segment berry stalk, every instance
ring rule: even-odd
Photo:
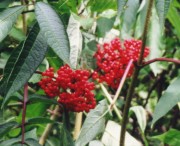
[[[120,139],[120,146],[125,146],[125,139],[126,127],[128,120],[128,114],[130,107],[130,105],[134,91],[134,89],[138,79],[139,72],[141,68],[137,67],[136,66],[133,74],[132,81],[127,94],[125,105],[123,112],[122,126],[121,130]],[[149,25],[150,18],[151,14],[151,10],[153,5],[153,0],[149,0],[148,10],[147,12],[145,25],[144,30],[142,36],[142,44],[139,58],[138,59],[138,65],[141,65],[143,61],[143,58],[145,47],[147,37],[147,33]]]
[[[28,98],[28,84],[25,84],[24,88],[24,92],[23,105],[22,120],[22,124],[21,129],[22,127],[22,141],[21,139],[22,146],[23,146],[23,145],[25,142],[25,124],[26,110],[26,105]]]

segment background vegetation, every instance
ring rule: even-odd
[[[180,0],[156,0],[152,1],[148,0],[35,0],[0,0],[0,103],[1,107],[0,114],[0,146],[24,145],[35,146],[43,145],[48,146],[83,146],[87,145],[92,146],[114,146],[119,145],[120,133],[120,127],[122,120],[122,115],[129,87],[132,85],[132,78],[127,79],[117,100],[114,107],[116,110],[110,110],[108,106],[112,103],[106,101],[107,98],[111,99],[117,92],[108,87],[106,84],[96,84],[95,97],[98,104],[96,108],[89,113],[85,113],[61,112],[56,99],[49,99],[38,85],[41,76],[37,71],[42,72],[52,66],[57,71],[63,64],[68,63],[72,68],[76,69],[83,68],[91,70],[95,68],[95,60],[93,56],[97,49],[96,45],[100,43],[109,42],[115,37],[119,37],[122,41],[133,38],[143,40],[143,43],[150,47],[150,55],[146,61],[157,58],[154,63],[147,65],[141,69],[134,85],[134,92],[132,92],[131,107],[128,107],[128,120],[122,128],[127,127],[127,132],[132,135],[126,135],[125,146],[136,146],[140,145],[151,146],[180,146],[180,114],[179,110],[180,106],[180,61]],[[148,5],[152,2],[152,7]],[[80,136],[78,135],[81,128]],[[146,15],[148,11],[150,15]],[[81,122],[83,123],[82,129]]]

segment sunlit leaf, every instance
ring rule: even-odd
[[[152,124],[153,124],[162,117],[169,111],[177,104],[178,104],[179,101],[180,103],[180,78],[176,79],[172,84],[170,84],[164,93],[161,97],[156,106],[155,109],[153,116],[153,119]]]
[[[96,140],[92,140],[94,141],[89,142],[89,146],[104,146],[104,144],[100,141]]]
[[[120,138],[121,126],[117,123],[113,121],[110,121],[110,119],[107,123],[105,131],[102,137],[102,140],[101,140],[105,146],[119,146],[120,144],[119,145],[120,141]],[[126,135],[125,142],[125,146],[142,146],[142,144],[127,132],[125,133]]]
[[[112,9],[116,10],[117,8],[117,1],[115,0],[91,0],[90,2],[89,0],[88,6],[90,6],[91,10],[91,11],[102,12],[108,9]]]
[[[35,15],[36,13],[37,20],[48,44],[54,51],[65,63],[70,64],[69,60],[70,50],[69,42],[65,28],[61,20],[56,12],[47,4],[42,2],[37,2],[35,8]]]
[[[76,146],[83,146],[85,145],[98,135],[100,133],[104,131],[105,127],[105,116],[107,112],[108,108],[108,106],[106,100],[102,100],[104,101],[101,101],[97,107],[89,112],[83,125],[79,136],[76,142],[75,143]]]
[[[16,6],[18,7],[9,8],[0,13],[0,42],[7,36],[16,20],[17,20],[17,18],[21,13],[25,7],[23,6]]]
[[[75,19],[74,18],[72,14],[69,19],[68,28],[67,26],[67,31],[69,38],[71,50],[70,48],[70,62],[73,68],[76,68],[78,63],[78,58],[82,49],[82,35],[80,29],[80,22],[79,22]]]
[[[152,10],[152,20],[150,25],[149,38],[149,43],[148,45],[150,49],[150,53],[148,57],[149,59],[153,59],[156,58],[161,57],[162,53],[161,48],[162,47],[161,44],[161,39],[162,35],[159,22],[158,19],[157,14],[154,8]],[[155,76],[162,71],[162,67],[159,62],[155,62],[155,63],[150,64],[150,66]]]
[[[146,113],[145,109],[141,106],[134,106],[130,108],[130,111],[133,111],[135,114],[139,125],[143,133],[145,130],[147,121],[146,123],[147,119],[146,118]]]

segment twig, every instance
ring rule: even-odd
[[[23,11],[22,14],[33,12],[35,11],[33,10],[26,10],[28,11]]]
[[[133,59],[132,59],[129,61],[124,73],[119,85],[113,100],[111,104],[112,107],[115,103],[121,91],[125,81],[129,72],[130,68],[133,63]]]
[[[124,146],[125,138],[126,127],[128,120],[128,114],[130,106],[130,105],[134,91],[135,86],[138,78],[139,72],[141,68],[137,67],[136,66],[133,74],[132,81],[127,94],[125,105],[123,112],[123,116],[121,132],[120,137],[120,146]],[[144,30],[142,36],[142,45],[139,58],[138,59],[138,66],[141,66],[142,64],[143,58],[145,47],[147,37],[147,33],[149,25],[150,18],[151,14],[151,10],[153,5],[153,0],[149,0],[148,10],[147,13],[145,25]]]
[[[23,31],[25,35],[27,32],[27,28],[26,15],[24,14],[22,14],[22,18],[23,26]],[[26,5],[25,1],[23,0],[21,0],[21,5]]]
[[[21,139],[22,146],[23,146],[23,145],[25,142],[25,124],[26,110],[26,105],[28,98],[28,84],[25,84],[24,88],[24,92],[23,105],[22,120],[22,124],[21,129],[22,127],[22,141]]]
[[[176,60],[172,58],[165,58],[161,57],[163,58],[156,58],[143,63],[140,67],[143,67],[150,64],[158,61],[171,62],[178,64],[180,64],[180,60]]]
[[[47,138],[52,128],[53,124],[51,122],[49,125],[48,123],[42,135],[39,140],[39,144],[44,145]],[[55,120],[58,116],[56,115],[59,115],[55,113],[58,113],[60,109],[59,105],[58,104],[55,108],[54,113],[56,114],[53,114],[50,118],[51,120]]]
[[[82,118],[83,114],[81,111],[80,113],[76,113],[75,127],[74,130],[73,139],[76,140],[78,138],[80,131],[82,123]]]
[[[105,95],[105,94],[109,102],[110,102],[110,105],[113,101],[109,93],[108,92],[107,89],[104,87],[104,85],[100,83],[100,86]],[[120,113],[120,112],[115,104],[113,105],[113,108],[119,120],[120,120],[120,123],[122,121],[122,117]],[[111,107],[111,106],[110,106]],[[111,108],[110,108],[111,109]]]

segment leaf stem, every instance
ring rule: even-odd
[[[107,90],[101,82],[100,85],[100,86],[105,95],[110,103],[111,104],[113,100],[112,100],[111,96],[108,92]],[[114,104],[113,108],[117,116],[121,123],[122,120],[122,117],[120,113],[120,112],[115,104]]]
[[[22,141],[21,139],[22,146],[23,146],[24,143],[25,145],[25,124],[26,110],[26,104],[28,100],[28,85],[27,82],[24,86],[24,93],[23,104],[22,119],[22,126],[21,124],[22,132]]]
[[[180,60],[176,60],[172,58],[165,58],[161,57],[163,58],[156,58],[143,63],[140,67],[143,67],[150,64],[158,61],[171,62],[178,64],[180,64]]]
[[[133,63],[133,59],[131,59],[128,63],[128,64],[123,75],[117,90],[115,94],[114,98],[111,104],[112,107],[115,103],[121,91],[125,81],[129,72],[130,68]]]
[[[142,36],[142,44],[139,58],[138,59],[138,63],[137,61],[138,66],[136,66],[132,77],[132,81],[128,91],[127,94],[126,100],[125,102],[125,106],[123,112],[122,127],[120,137],[120,146],[125,146],[125,137],[126,127],[128,120],[128,114],[130,106],[130,105],[132,98],[134,92],[135,86],[137,82],[138,77],[140,69],[142,68],[137,67],[142,65],[143,58],[145,47],[147,36],[147,35],[149,24],[151,14],[151,10],[153,5],[153,0],[149,0],[148,8],[146,18],[144,30]]]

